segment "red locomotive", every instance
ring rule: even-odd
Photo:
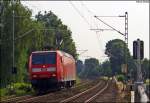
[[[56,87],[60,89],[62,87],[67,87],[67,88],[71,87],[75,84],[76,78],[76,72],[75,61],[73,57],[69,54],[66,53],[62,51],[56,50],[57,51],[52,50],[54,51],[36,51],[31,53],[29,60],[29,70],[30,78],[32,85],[35,90],[39,90],[41,91],[46,90],[50,88]]]

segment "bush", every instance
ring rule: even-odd
[[[117,82],[117,84],[116,82],[117,88],[119,91],[120,92],[123,90],[124,86],[125,85],[121,82]]]
[[[77,75],[76,80],[76,84],[82,83],[81,82],[81,81],[79,77]]]
[[[100,77],[102,80],[108,80],[108,77],[104,76]]]
[[[146,79],[145,81],[146,85],[150,85],[150,79]]]
[[[31,84],[25,83],[12,83],[12,84],[7,86],[6,88],[0,89],[1,96],[14,95],[20,96],[21,95],[30,94],[28,93],[33,93],[33,88],[32,90]]]
[[[23,83],[15,83],[14,86],[15,89],[19,90],[23,90],[27,92],[31,91],[31,84]]]
[[[118,81],[122,81],[122,83],[125,79],[125,76],[120,74],[121,75],[117,75],[116,77]]]
[[[5,88],[1,89],[0,90],[0,97],[2,97],[6,95],[7,93],[7,89]]]

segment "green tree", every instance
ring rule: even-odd
[[[81,60],[77,60],[76,65],[77,75],[79,75],[83,69],[84,67],[83,62]]]
[[[42,26],[41,23],[36,21],[32,19],[31,18],[32,13],[31,12],[28,8],[23,6],[20,2],[21,1],[17,1],[13,3],[12,1],[4,1],[2,2],[4,6],[3,12],[1,16],[1,22],[3,25],[0,30],[1,30],[1,58],[3,58],[3,59],[0,66],[1,70],[0,72],[1,74],[1,86],[4,86],[11,82],[14,78],[11,73],[12,67],[12,53],[13,35],[13,9],[14,11],[14,23],[15,45],[15,67],[17,67],[17,72],[18,70],[17,76],[16,74],[15,79],[18,83],[19,82],[25,81],[23,80],[27,78],[27,69],[25,65],[26,63],[27,65],[29,55],[32,50],[39,50],[39,48],[41,48],[42,37],[39,35],[43,34],[37,28],[41,27]],[[24,35],[29,31],[32,30],[33,28],[33,32],[28,33],[28,35]]]
[[[83,78],[91,78],[89,79],[95,78],[99,76],[99,61],[95,58],[88,58],[90,59],[85,59],[84,68],[85,69],[81,72],[80,76]]]
[[[145,58],[142,62],[142,63],[141,67],[144,79],[150,79],[150,72],[149,74],[150,70],[150,60],[149,60]]]
[[[62,44],[60,48],[62,50],[64,50],[72,55],[77,58],[76,53],[76,49],[75,44],[71,36],[71,32],[72,31],[68,30],[67,26],[62,24],[61,20],[54,14],[52,12],[46,13],[43,15],[39,13],[38,16],[42,15],[41,16],[34,19],[31,18],[32,13],[31,10],[21,4],[22,3],[18,0],[13,3],[12,1],[1,1],[0,6],[4,4],[1,14],[1,19],[0,24],[3,24],[3,26],[0,26],[0,30],[1,36],[0,40],[1,52],[1,60],[2,58],[0,65],[0,86],[3,87],[10,83],[14,80],[17,82],[24,82],[28,80],[27,71],[28,67],[27,65],[29,56],[32,51],[41,50],[45,44],[50,44],[56,46],[56,35],[58,31],[55,30],[58,29],[62,36],[64,42]],[[14,26],[15,42],[14,40],[15,46],[15,67],[17,67],[17,72],[16,76],[12,75],[11,70],[12,72],[12,57],[13,31],[13,9],[14,10],[14,14],[15,18],[14,21]],[[53,30],[49,30],[47,31],[41,30],[46,27],[47,29],[56,28]]]
[[[62,24],[62,22],[52,11],[46,12],[46,10],[44,14],[43,15],[40,11],[36,16],[37,21],[42,22],[45,29],[46,29],[48,30],[44,30],[43,37],[44,35],[44,42],[43,46],[44,46],[48,45],[53,47],[64,51],[72,55],[77,59],[77,56],[75,44],[73,41],[72,37],[71,36],[72,32],[70,31],[66,25]],[[63,40],[62,44],[58,47],[58,45],[56,41],[58,36]]]
[[[112,74],[112,70],[110,66],[110,61],[107,60],[103,62],[100,66],[100,74],[104,76],[111,76]]]
[[[126,45],[125,42],[119,39],[113,39],[115,40],[110,40],[106,45],[106,47],[105,54],[109,56],[107,57],[109,57],[112,70],[113,76],[115,73],[120,74],[121,72],[121,65],[125,63],[125,55],[124,57],[125,53],[124,51],[126,50],[127,59],[128,58],[130,58],[130,55],[129,50]],[[125,45],[125,49],[124,47]]]

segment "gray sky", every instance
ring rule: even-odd
[[[77,50],[89,50],[78,57],[83,60],[86,58],[93,57],[97,58],[101,62],[106,59],[105,55],[104,54],[105,46],[108,41],[116,38],[124,40],[123,36],[114,31],[103,31],[97,32],[89,30],[90,29],[95,29],[97,28],[104,29],[102,28],[111,29],[105,25],[101,22],[94,18],[94,15],[101,16],[112,16],[125,15],[126,10],[128,13],[128,22],[129,30],[128,28],[129,40],[129,46],[128,44],[131,53],[132,55],[132,42],[138,38],[139,38],[144,41],[144,47],[145,45],[144,51],[145,55],[143,55],[147,58],[149,58],[149,4],[147,3],[137,3],[134,1],[70,1],[22,1],[22,5],[23,4],[29,7],[28,8],[32,9],[33,13],[33,15],[37,14],[38,11],[50,11],[50,10],[55,14],[62,20],[63,24],[67,25],[72,32],[72,36],[76,44]],[[111,18],[101,17],[101,19],[118,30],[124,33],[124,24],[125,22],[124,18],[115,17]],[[72,7],[71,3],[76,7],[79,12],[77,12],[73,6]],[[82,51],[78,51],[79,54]]]

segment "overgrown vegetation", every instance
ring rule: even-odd
[[[27,83],[13,83],[9,85],[5,88],[1,88],[0,91],[0,95],[1,97],[10,95],[14,95],[19,96],[29,94],[33,94],[34,92],[31,86],[31,84]]]
[[[118,81],[124,82],[125,78],[125,76],[121,74],[119,75],[116,76],[116,77]]]
[[[76,79],[76,84],[77,84],[81,83],[81,79],[77,76]]]
[[[32,51],[41,50],[46,46],[49,46],[54,48],[55,49],[59,49],[64,51],[70,54],[75,58],[77,58],[77,56],[75,44],[72,38],[72,34],[71,30],[69,30],[67,26],[63,24],[61,20],[51,11],[50,11],[43,13],[39,12],[34,19],[33,17],[32,19],[32,13],[30,9],[21,4],[22,3],[18,0],[13,3],[13,1],[11,0],[2,0],[4,1],[0,2],[0,7],[2,7],[1,11],[0,12],[0,19],[1,17],[0,24],[4,25],[0,27],[0,31],[1,35],[0,42],[0,52],[1,56],[0,69],[0,87],[2,88],[13,82],[28,82],[28,76],[27,72],[28,68],[28,60],[29,56]],[[15,75],[12,74],[13,60],[13,30],[13,9],[14,11],[14,25],[15,43],[14,47],[15,52],[14,65],[17,69],[17,74]],[[60,43],[60,40],[64,40],[60,46],[58,44],[58,40]]]

